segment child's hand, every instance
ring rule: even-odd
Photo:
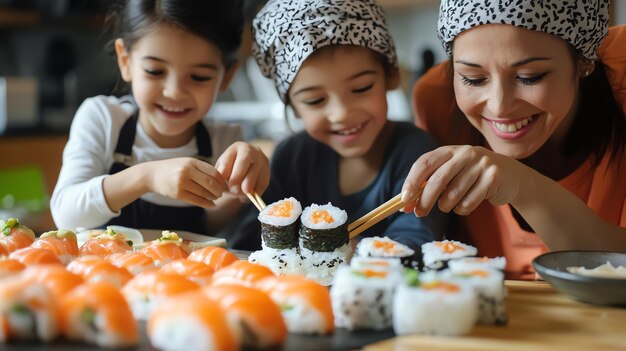
[[[444,146],[423,155],[414,163],[403,185],[403,200],[413,198],[423,181],[427,180],[421,198],[416,202],[411,203],[404,208],[404,212],[414,211],[417,216],[424,216],[428,214],[437,200],[441,210],[447,212],[454,210],[457,214],[466,215],[472,212],[486,199],[496,206],[515,202],[519,195],[522,181],[531,177],[530,169],[514,159],[488,150],[483,147],[463,146]]]
[[[149,187],[151,191],[171,198],[175,198],[205,208],[209,208],[214,206],[214,200],[218,199],[224,191],[228,191],[226,182],[220,173],[215,167],[207,163],[194,158],[186,157],[150,162],[150,166]]]
[[[220,157],[217,161],[215,166],[226,180],[227,180],[231,193],[238,195],[256,192],[262,195],[269,183],[269,162],[267,158],[260,149],[243,142],[236,142],[229,147]]]

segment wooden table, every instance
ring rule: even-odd
[[[626,350],[626,309],[597,306],[574,301],[553,289],[547,282],[505,281],[508,289],[507,306],[509,321],[508,325],[499,327],[493,326],[475,326],[470,334],[458,337],[408,335],[394,338],[370,345],[363,350],[370,351],[437,350],[516,350],[524,351],[531,350]]]

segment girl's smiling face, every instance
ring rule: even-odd
[[[223,63],[221,51],[212,43],[192,33],[167,24],[160,24],[136,42],[131,49],[125,48],[122,39],[117,39],[115,43],[118,62],[123,79],[131,84],[133,95],[139,107],[139,119],[142,126],[150,137],[161,147],[176,147],[184,145],[193,137],[195,124],[203,118],[210,108],[219,92],[225,90],[235,71],[235,66],[227,69]]]
[[[473,126],[479,130],[494,151],[520,160],[533,154],[548,141],[562,143],[575,115],[579,76],[570,48],[565,41],[549,34],[520,28],[510,25],[491,24],[478,26],[461,34],[455,39],[453,49],[454,87],[458,105]]]
[[[382,60],[370,49],[358,46],[346,45],[322,47],[304,61],[292,83],[288,93],[290,103],[298,117],[302,118],[307,132],[313,138],[331,147],[343,157],[360,157],[367,154],[387,121],[387,108],[386,91],[398,84],[396,79],[388,80]]]

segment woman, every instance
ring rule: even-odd
[[[441,4],[439,19],[439,34],[451,60],[436,67],[417,83],[414,92],[414,105],[418,125],[434,134],[444,146],[419,158],[415,163],[403,187],[406,200],[412,198],[424,180],[428,180],[420,199],[405,208],[419,216],[427,214],[437,202],[441,210],[460,214],[458,229],[450,235],[477,245],[480,254],[490,256],[505,255],[508,261],[507,271],[529,278],[531,259],[544,251],[576,249],[626,251],[626,151],[625,99],[623,89],[624,83],[626,30],[618,28],[600,45],[607,33],[608,1],[591,1],[495,2],[444,0]],[[595,53],[601,53],[612,66],[606,67]]]

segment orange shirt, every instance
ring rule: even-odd
[[[477,246],[480,255],[493,256],[505,256],[507,260],[507,272],[516,277],[530,279],[535,277],[530,263],[534,257],[549,250],[538,236],[521,228],[513,216],[510,205],[494,206],[485,201],[470,215],[460,217],[459,231],[452,236]],[[447,61],[430,69],[415,85],[412,100],[416,125],[432,133],[442,145],[461,144],[476,144],[478,135],[457,107],[452,86],[451,71]],[[619,162],[608,163],[608,154],[595,168],[589,160],[558,183],[576,195],[600,216],[610,223],[626,227],[626,151]],[[626,114],[626,49],[626,26],[611,27],[608,34],[598,51],[598,55],[607,68],[607,75],[616,97]]]

